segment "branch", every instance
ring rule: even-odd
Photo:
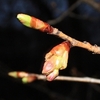
[[[96,2],[93,0],[79,0],[77,1],[70,7],[64,12],[63,13],[62,15],[55,19],[47,21],[47,23],[51,24],[49,25],[54,25],[62,21],[65,17],[69,15],[70,17],[70,15],[73,17],[80,18],[81,17],[83,19],[84,18],[85,19],[89,18],[92,19],[90,17],[84,16],[82,17],[83,16],[79,16],[76,17],[74,13],[73,16],[72,15],[72,11],[81,3],[85,3],[91,6],[95,9],[100,12],[100,3]],[[94,19],[94,18],[93,17],[93,19]]]
[[[62,15],[53,20],[50,20],[46,22],[50,24],[50,25],[54,25],[60,22],[68,15],[69,15],[69,13],[73,11],[81,2],[82,1],[79,1],[75,2],[72,6],[68,8],[69,9],[64,12],[63,13]]]
[[[63,76],[59,76],[55,79],[53,80],[58,81],[68,81],[79,82],[92,83],[100,84],[100,79],[98,79],[87,77],[77,77]],[[36,74],[32,73],[20,72],[11,72],[7,74],[10,76],[15,77],[15,73],[16,73],[16,77],[19,78],[23,78],[21,79],[26,78],[27,78],[27,80],[29,79],[28,78],[30,79],[31,77],[31,81],[29,81],[26,82],[31,82],[37,80],[46,80],[46,76],[44,75]],[[32,81],[32,79],[33,79],[33,80]]]
[[[73,48],[75,46],[80,47],[86,49],[96,54],[100,54],[100,47],[99,47],[96,45],[93,46],[89,43],[85,41],[86,42],[82,42],[75,39],[67,35],[60,31],[56,28],[54,28],[47,23],[40,20],[34,17],[24,14],[18,14],[17,17],[23,25],[27,26],[28,27],[36,29],[49,34],[58,36],[59,37],[66,41],[69,41],[71,44]]]
[[[90,44],[90,43],[85,41],[83,42],[77,40],[67,35],[55,28],[53,28],[53,30],[52,34],[55,35],[56,35],[64,40],[69,41],[71,44],[73,48],[75,46],[80,47],[86,49],[96,54],[100,54],[100,47],[96,45],[94,45],[94,46]]]
[[[73,18],[85,20],[94,21],[99,21],[100,19],[99,17],[92,17],[91,15],[91,17],[87,15],[82,15],[71,12],[70,11],[68,16],[72,17]]]
[[[77,77],[63,76],[59,76],[54,80],[63,81],[69,81],[82,82],[91,83],[95,83],[100,84],[100,80],[98,79],[87,77],[85,77],[81,78]],[[36,75],[37,79],[40,80],[45,80],[46,78],[44,75],[34,74],[30,74],[34,76],[35,75]]]
[[[94,0],[79,0],[81,1],[88,4],[94,8],[98,11],[100,12],[100,3],[99,3]]]

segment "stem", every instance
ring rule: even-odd
[[[100,79],[98,79],[87,77],[77,77],[63,76],[59,76],[54,80],[61,81],[67,81],[80,82],[91,83],[95,83],[100,84]],[[46,76],[45,75],[35,74],[28,74],[28,76],[32,76],[35,77],[33,76],[37,77],[38,80],[46,80]]]
[[[63,39],[64,40],[69,41],[71,44],[73,48],[75,46],[80,47],[86,49],[96,54],[100,54],[100,47],[96,45],[92,45],[88,42],[84,41],[84,42],[79,41],[67,35],[55,28],[53,28],[53,32],[49,34],[55,35]]]

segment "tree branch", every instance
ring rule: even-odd
[[[24,14],[18,14],[17,17],[24,26],[25,24],[25,26],[33,28],[41,31],[52,35],[55,35],[61,38],[66,41],[69,41],[71,44],[73,48],[75,46],[80,47],[86,49],[96,54],[100,54],[100,47],[96,45],[94,45],[94,46],[90,44],[90,43],[85,41],[83,42],[77,40],[69,36],[58,30],[58,29],[51,26],[47,23],[40,20],[34,17]],[[32,20],[26,20],[30,18]]]
[[[79,82],[92,83],[100,84],[100,79],[93,78],[87,77],[77,77],[63,76],[59,76],[53,80],[62,81],[68,81]],[[31,79],[31,81],[27,81],[27,82],[31,82],[37,80],[46,80],[46,76],[44,75],[36,74],[32,73],[20,72],[16,72],[17,77],[16,75],[17,78],[23,78],[21,79],[26,78],[28,79],[26,80]],[[10,76],[15,77],[15,72],[11,72],[7,74]]]
[[[61,38],[65,40],[70,42],[73,48],[75,46],[83,48],[88,50],[96,54],[100,54],[100,47],[96,45],[94,45],[94,46],[90,44],[90,43],[85,41],[83,42],[77,40],[65,34],[57,29],[58,28],[53,28],[53,32],[50,34],[56,35]]]
[[[73,13],[70,13],[81,3],[85,3],[91,6],[99,12],[100,12],[100,3],[96,2],[93,0],[79,0],[77,1],[66,10],[62,15],[55,19],[47,21],[47,23],[51,24],[49,25],[54,25],[60,22],[67,16]],[[87,16],[83,16],[85,17],[81,17],[83,18],[87,18]]]
[[[82,1],[78,1],[76,2],[72,5],[72,6],[68,8],[69,9],[62,14],[62,15],[57,18],[56,19],[47,21],[47,23],[51,24],[49,25],[54,25],[60,22],[68,15],[69,15],[69,13],[73,11],[81,2]]]
[[[94,8],[98,11],[100,12],[100,3],[97,2],[93,0],[79,0],[81,1],[88,4]]]

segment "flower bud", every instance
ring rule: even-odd
[[[58,75],[59,74],[59,70],[65,69],[67,67],[68,59],[69,52],[70,48],[70,43],[68,42],[62,42],[62,43],[52,48],[50,52],[46,54],[45,59],[45,61],[42,72],[44,74],[47,76],[47,80],[51,81],[55,79]]]
[[[59,71],[60,70],[56,69],[48,75],[46,76],[48,81],[52,81],[53,80],[58,76],[59,72]]]

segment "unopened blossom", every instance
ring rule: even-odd
[[[45,62],[43,68],[42,73],[46,75],[47,80],[50,81],[54,80],[59,74],[59,70],[65,69],[67,67],[68,59],[69,52],[70,48],[70,43],[68,42],[62,42],[62,43],[54,47],[50,50],[50,52],[45,55]]]

